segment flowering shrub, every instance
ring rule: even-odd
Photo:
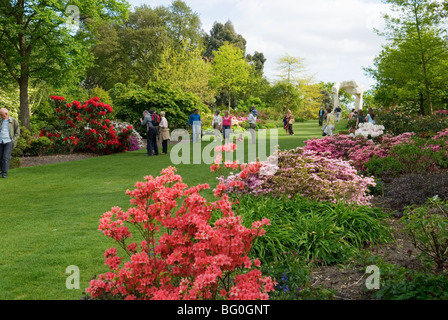
[[[151,299],[155,300],[170,299],[215,299],[219,296],[225,299],[268,299],[268,292],[273,290],[274,284],[270,277],[263,277],[259,268],[261,262],[257,259],[251,260],[248,256],[253,241],[264,234],[264,226],[270,224],[268,219],[252,222],[252,228],[247,228],[242,225],[242,218],[232,213],[232,204],[227,196],[223,196],[215,202],[209,203],[198,193],[202,190],[210,187],[206,184],[189,188],[182,181],[181,176],[175,174],[176,168],[169,167],[163,170],[159,177],[146,176],[144,182],[135,183],[136,189],[127,191],[133,206],[125,212],[116,206],[101,216],[99,229],[107,236],[115,240],[131,258],[123,264],[124,258],[119,256],[116,247],[105,251],[105,264],[109,266],[110,271],[91,281],[87,291],[95,299],[107,294],[127,299]],[[144,240],[140,242],[125,243],[134,236],[127,225],[133,225]],[[212,226],[210,222],[213,211],[219,211],[222,215]],[[156,240],[156,235],[164,231],[163,235]]]
[[[129,131],[131,132],[130,141],[131,143],[129,148],[128,151],[135,151],[144,148],[144,143],[143,138],[137,130],[130,124],[126,122],[111,121],[111,124],[119,131],[125,130],[130,128],[131,127],[133,128]]]
[[[351,162],[356,169],[362,172],[366,172],[366,163],[374,156],[381,158],[388,156],[393,147],[400,144],[413,142],[412,138],[415,133],[405,133],[398,136],[394,136],[387,134],[370,141],[364,136],[335,135],[318,139],[312,139],[305,141],[305,145],[304,150],[313,151],[319,155],[335,159],[339,159]]]
[[[385,130],[384,126],[380,125],[375,125],[371,123],[368,122],[359,124],[358,129],[355,131],[354,136],[363,136],[370,139],[372,138],[376,138],[384,134],[384,130]]]
[[[287,196],[291,198],[297,195],[304,196],[317,201],[326,201],[336,203],[342,201],[364,205],[368,205],[371,198],[368,194],[368,187],[376,185],[372,178],[359,176],[357,171],[349,162],[338,159],[331,159],[311,151],[298,148],[290,151],[278,151],[265,162],[258,162],[241,166],[242,171],[237,174],[232,174],[226,178],[220,177],[219,190],[223,193],[237,194],[270,195],[277,197]]]
[[[77,100],[72,103],[66,103],[64,97],[50,96],[55,107],[55,111],[58,115],[60,122],[57,126],[48,130],[41,130],[40,137],[47,136],[53,143],[52,148],[58,151],[88,151],[96,153],[107,154],[126,151],[129,146],[132,126],[127,126],[118,130],[114,126],[106,116],[114,110],[108,105],[100,102],[98,97],[94,97],[83,104]]]

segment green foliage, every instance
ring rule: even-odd
[[[372,296],[376,299],[385,300],[448,300],[448,293],[446,289],[448,286],[448,276],[441,274],[437,275],[421,273],[416,271],[411,271],[399,266],[388,264],[382,264],[378,266],[381,272],[380,289],[374,292]]]
[[[142,127],[140,121],[144,110],[154,109],[159,113],[165,110],[170,129],[180,128],[186,128],[189,117],[195,109],[199,109],[199,113],[209,113],[208,108],[202,104],[198,97],[190,93],[185,93],[179,89],[173,89],[170,83],[166,82],[151,82],[144,88],[133,84],[127,85],[121,84],[117,84],[110,92],[116,110],[116,118],[129,123],[133,125],[136,130],[142,135],[146,135],[146,129]]]
[[[245,93],[248,89],[248,85],[250,81],[253,66],[249,65],[247,61],[245,60],[243,51],[229,43],[225,43],[216,51],[213,52],[214,56],[212,72],[212,76],[210,80],[210,85],[220,91],[227,95],[226,104],[229,109],[231,107],[232,97],[240,93]]]
[[[429,200],[425,205],[417,207],[412,205],[405,210],[402,220],[404,222],[406,231],[409,235],[415,247],[422,251],[422,253],[434,262],[438,270],[442,271],[448,267],[448,200],[442,202],[437,196]]]
[[[192,48],[199,48],[202,38],[198,14],[194,12],[182,1],[175,0],[169,7],[159,6],[152,8],[146,5],[136,7],[127,20],[120,23],[102,25],[99,29],[98,42],[91,50],[95,58],[95,66],[89,69],[87,82],[89,87],[101,86],[106,90],[110,90],[118,83],[135,83],[143,87],[149,81],[157,80],[154,76],[162,60],[162,55],[166,49],[171,49],[180,54],[184,48],[183,41],[188,42]]]
[[[372,174],[377,177],[388,175],[394,176],[405,173],[417,173],[432,172],[448,167],[448,158],[444,144],[444,140],[439,141],[439,145],[435,140],[428,140],[414,137],[409,143],[401,143],[394,146],[387,157],[380,157],[374,154],[366,164],[368,174]]]
[[[374,61],[374,67],[364,69],[377,81],[375,99],[379,104],[387,106],[398,105],[405,105],[407,109],[424,115],[428,115],[446,104],[446,90],[440,90],[448,85],[447,71],[448,53],[446,49],[446,29],[444,25],[447,19],[439,14],[440,3],[436,1],[407,0],[405,1],[388,0],[394,15],[385,15],[386,26],[385,31],[379,34],[385,36],[389,41]]]
[[[263,264],[261,269],[264,275],[270,276],[277,281],[277,285],[275,291],[270,293],[270,299],[277,300],[316,300],[331,299],[334,295],[334,291],[311,286],[310,281],[311,277],[309,267],[296,252],[285,252],[278,261],[274,261],[268,264]]]
[[[209,36],[207,33],[204,37],[205,46],[206,48],[205,52],[205,56],[209,58],[214,58],[215,52],[219,50],[226,42],[238,48],[245,54],[246,48],[246,41],[242,35],[237,34],[231,21],[228,21],[224,24],[215,21]]]
[[[21,125],[20,130],[20,135],[15,148],[13,148],[12,152],[12,156],[13,158],[20,157],[24,155],[27,149],[32,138],[31,132],[27,129]]]
[[[49,150],[53,144],[52,142],[49,138],[45,137],[39,137],[32,140],[31,141],[27,150],[31,155],[35,155],[40,156],[45,155]]]
[[[409,113],[405,113],[395,109],[382,111],[377,117],[378,121],[385,127],[386,132],[396,136],[408,132],[413,132],[419,136],[429,137],[432,136],[448,127],[448,116],[443,114],[420,117]]]
[[[262,262],[267,263],[274,261],[279,261],[285,252],[296,252],[303,261],[314,260],[326,265],[345,261],[354,253],[363,246],[387,242],[392,239],[389,227],[384,223],[387,215],[377,208],[358,206],[346,206],[342,204],[334,204],[326,202],[315,202],[302,197],[297,197],[293,199],[274,199],[268,196],[264,197],[242,196],[236,212],[243,217],[243,221],[254,222],[262,216],[271,220],[271,226],[266,227],[266,235],[256,240],[253,250],[253,255],[259,257]]]
[[[269,106],[278,112],[282,114],[286,113],[288,109],[294,113],[300,106],[301,102],[301,98],[300,93],[297,87],[291,84],[284,81],[279,81],[274,84],[267,92],[266,97]]]

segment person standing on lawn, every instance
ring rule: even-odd
[[[323,107],[321,107],[319,111],[319,126],[322,126],[324,121],[324,119],[325,111]]]
[[[327,107],[326,125],[324,127],[324,131],[323,131],[326,136],[332,136],[335,129],[335,116],[330,107]]]
[[[223,138],[221,136],[221,132],[223,128],[223,119],[221,115],[219,110],[216,110],[212,121],[212,126],[214,130],[215,136],[215,140]]]
[[[201,136],[202,125],[201,118],[199,114],[199,110],[197,109],[195,109],[193,113],[192,115],[191,113],[188,123],[188,127],[192,126],[193,142],[194,143],[196,142],[200,142]]]
[[[159,133],[160,139],[162,142],[162,154],[167,154],[168,152],[168,142],[170,139],[170,134],[169,129],[168,122],[165,116],[167,114],[163,111],[159,113],[161,118],[159,126]]]
[[[289,111],[288,109],[287,118],[288,123],[287,121],[288,134],[292,136],[293,134],[294,136],[293,125],[295,121],[294,117],[290,109]]]
[[[147,130],[147,156],[158,155],[157,136],[157,129],[154,125],[152,120],[152,116],[149,111],[145,110],[143,113],[143,118],[139,119],[141,120],[141,124],[142,126],[146,126]]]
[[[254,106],[252,106],[250,110],[250,113],[248,117],[249,129],[252,139],[251,138],[251,143],[254,144],[256,143],[256,133],[255,133],[257,117],[258,113]]]
[[[222,117],[222,125],[225,142],[226,144],[229,142],[229,138],[232,128],[232,117],[226,109],[223,119]]]
[[[0,131],[0,159],[1,177],[6,179],[9,169],[10,163],[12,150],[17,144],[20,134],[20,127],[17,119],[9,116],[9,111],[5,108],[1,108],[0,111],[1,126]]]

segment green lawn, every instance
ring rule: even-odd
[[[158,175],[163,168],[172,165],[169,154],[156,157],[147,157],[144,150],[139,151],[92,158],[78,161],[10,170],[9,177],[0,181],[0,233],[2,237],[2,245],[0,249],[0,300],[24,299],[29,300],[61,299],[65,300],[81,298],[89,280],[100,273],[107,271],[103,258],[104,250],[114,245],[113,241],[97,231],[99,216],[116,205],[126,210],[129,206],[129,198],[125,193],[127,189],[132,189],[135,183],[147,175]],[[279,141],[280,149],[289,149],[304,145],[303,141],[313,137],[322,136],[316,120],[303,123],[295,123],[295,136],[286,136],[283,129],[279,129]],[[203,163],[197,165],[180,164],[176,166],[188,185],[193,185],[208,182],[212,189],[216,186],[218,173],[210,173],[209,165]],[[70,290],[66,288],[66,268],[73,265],[79,267],[81,281],[79,290]],[[337,125],[337,130],[343,130],[346,124],[342,122]],[[212,190],[203,193],[208,198],[212,199]]]

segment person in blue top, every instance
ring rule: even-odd
[[[370,108],[369,107],[367,116],[366,118],[367,122],[374,124],[375,124],[375,116],[374,112],[372,108]]]
[[[188,123],[188,127],[192,126],[193,142],[198,142],[200,141],[202,126],[201,119],[198,109],[195,109],[193,113],[192,115],[191,113]]]

